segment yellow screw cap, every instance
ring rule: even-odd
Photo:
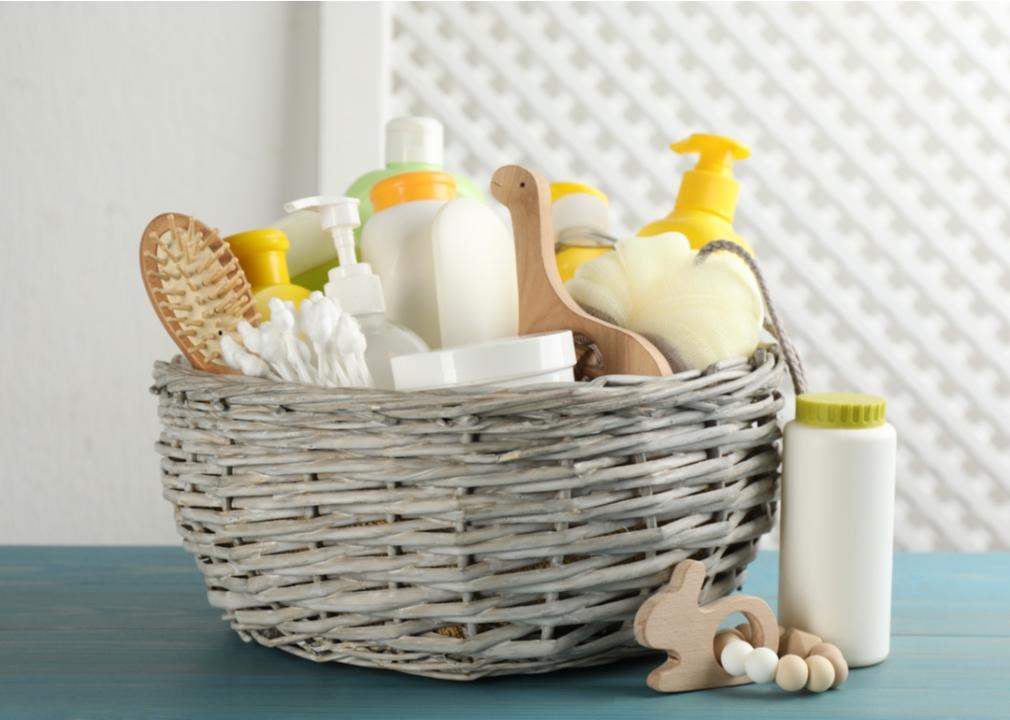
[[[796,397],[796,421],[806,425],[827,428],[847,428],[856,429],[877,427],[884,424],[886,417],[886,404],[884,399],[878,396],[855,393],[807,393]]]
[[[554,182],[550,184],[552,202],[556,202],[559,198],[574,194],[587,194],[598,198],[604,202],[609,203],[607,196],[600,190],[590,185],[576,182]]]

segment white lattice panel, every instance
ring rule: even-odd
[[[1010,134],[1010,6],[973,4],[564,4],[411,3],[394,5],[394,111],[438,116],[447,127],[447,165],[484,181],[500,163],[527,162],[553,179],[583,180],[600,186],[612,198],[617,228],[629,234],[670,210],[681,171],[690,165],[665,149],[670,142],[702,129],[731,135],[751,144],[754,157],[736,165],[742,189],[736,227],[752,241],[803,357],[814,389],[853,389],[883,393],[900,436],[897,541],[909,549],[1010,549]]]

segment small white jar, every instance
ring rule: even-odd
[[[809,631],[838,646],[851,667],[877,664],[889,655],[896,453],[896,432],[885,420],[885,401],[879,397],[849,393],[823,393],[799,395],[796,405],[796,420],[786,424],[784,442],[779,597],[779,614],[782,625]]]
[[[573,332],[566,330],[493,340],[476,344],[399,356],[392,359],[392,371],[396,390],[424,390],[481,385],[489,385],[503,388],[562,382],[574,382],[573,366],[576,362]]]

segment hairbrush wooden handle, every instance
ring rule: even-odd
[[[510,210],[514,231],[519,292],[519,331],[521,335],[552,331],[569,330],[589,337],[602,353],[605,372],[609,374],[654,375],[670,375],[672,371],[668,362],[654,345],[638,334],[598,319],[581,309],[565,290],[556,265],[554,240],[551,222],[550,195],[547,181],[536,172],[520,166],[511,165],[499,168],[493,175],[491,183],[492,195]]]

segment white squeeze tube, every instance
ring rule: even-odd
[[[782,626],[809,631],[838,646],[852,668],[876,664],[889,655],[896,453],[896,432],[885,420],[885,402],[879,397],[849,393],[799,394],[796,405],[796,420],[787,424],[784,435],[781,538],[779,585],[779,613]]]
[[[354,230],[360,223],[357,198],[320,196],[304,198],[287,203],[284,209],[289,213],[305,210],[318,210],[321,227],[331,233],[340,264],[329,271],[329,280],[324,289],[325,295],[337,301],[343,311],[352,316],[359,323],[366,342],[364,352],[365,362],[378,389],[394,389],[390,362],[395,356],[426,351],[428,347],[416,334],[388,320],[381,280],[372,270],[370,264],[358,262],[355,252]]]

